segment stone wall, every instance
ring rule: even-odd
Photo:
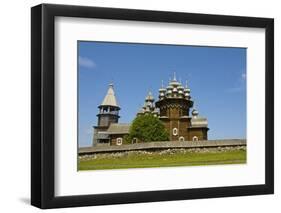
[[[244,139],[231,139],[227,140],[214,140],[192,141],[187,141],[181,142],[177,141],[149,142],[143,143],[129,144],[117,146],[105,146],[91,147],[87,147],[79,148],[79,155],[80,155],[95,153],[120,152],[125,151],[148,150],[152,150],[171,149],[178,149],[182,148],[186,149],[199,148],[205,148],[224,147],[245,146],[246,148],[246,140]]]

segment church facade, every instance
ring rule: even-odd
[[[146,96],[144,104],[137,114],[138,117],[148,113],[152,114],[160,119],[163,123],[169,135],[169,141],[189,141],[208,140],[208,123],[206,118],[199,116],[199,112],[194,106],[194,102],[191,97],[190,90],[187,85],[183,86],[174,76],[173,80],[170,80],[168,86],[165,88],[163,84],[159,91],[158,99],[156,102],[151,92]],[[93,146],[104,145],[123,145],[124,137],[129,134],[130,124],[122,124],[118,123],[120,107],[117,103],[112,83],[111,85],[110,83],[108,91],[102,103],[99,107],[98,120],[97,126],[94,126]],[[136,138],[132,143],[139,141]]]

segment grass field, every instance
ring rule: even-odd
[[[138,168],[164,167],[185,166],[213,165],[224,164],[239,164],[246,163],[246,150],[228,150],[230,151],[214,152],[187,152],[183,151],[165,152],[149,152],[145,153],[141,152],[132,152],[112,154],[99,154],[91,156],[80,157],[78,161],[78,170],[94,170],[115,169]]]

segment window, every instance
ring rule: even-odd
[[[196,136],[194,136],[193,139],[193,141],[198,141],[198,137]]]
[[[122,145],[122,138],[118,137],[120,138],[117,138],[116,144],[118,145]]]
[[[179,136],[179,141],[182,142],[186,139],[182,136],[180,138]]]
[[[173,129],[173,134],[174,136],[178,135],[178,129],[176,128]]]
[[[132,144],[137,143],[137,138],[133,138],[132,140]]]

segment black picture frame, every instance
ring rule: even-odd
[[[221,197],[269,194],[274,193],[274,20],[270,18],[263,18],[216,15],[172,12],[108,8],[96,7],[43,4],[31,8],[31,113],[31,204],[43,209],[50,208],[70,207],[115,204],[148,202]],[[55,18],[60,16],[67,17],[94,18],[137,21],[171,23],[245,27],[258,28],[264,28],[266,33],[265,63],[265,89],[266,99],[265,113],[266,117],[265,132],[265,184],[259,185],[231,186],[207,188],[136,192],[103,194],[63,196],[57,197],[54,194],[55,184],[54,157],[55,110],[54,59],[55,61],[54,26]]]

